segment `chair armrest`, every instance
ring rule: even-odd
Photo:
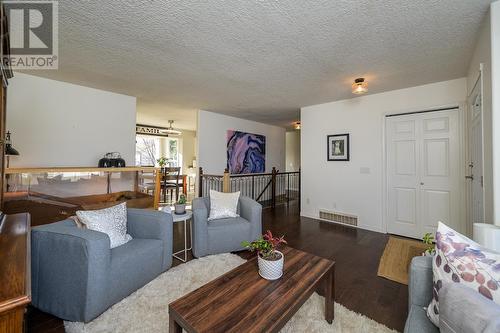
[[[209,213],[205,198],[195,198],[192,203],[193,219],[192,218],[193,226],[192,224],[193,231],[192,235],[193,239],[193,255],[198,258],[204,256],[208,253],[208,215]]]
[[[172,228],[173,220],[172,215],[164,211],[141,209],[127,208],[127,231],[133,238],[146,239],[156,239],[163,240],[168,242],[172,242]]]
[[[424,256],[413,257],[410,265],[409,286],[409,305],[416,305],[424,307],[428,306],[432,298],[433,280],[432,261],[434,257]]]
[[[173,244],[173,219],[172,215],[164,211],[128,208],[127,211],[127,231],[133,238],[146,239],[154,239],[161,240],[163,244],[163,256],[162,269],[166,270],[171,267],[172,262]]]
[[[439,292],[439,326],[442,333],[463,332],[477,333],[482,332],[500,332],[500,306],[494,302],[481,295],[478,291],[462,285],[458,283],[445,283]]]
[[[249,197],[241,196],[239,200],[240,200],[240,215],[252,224],[251,236],[251,240],[255,240],[262,235],[262,205],[257,202]]]
[[[91,318],[97,314],[90,312],[97,307],[92,304],[100,304],[105,302],[111,253],[109,236],[101,232],[85,229],[80,229],[63,221],[56,223],[32,228],[31,235],[32,270],[32,303],[44,311],[52,313],[58,313],[63,319],[72,320],[80,320],[84,318]]]

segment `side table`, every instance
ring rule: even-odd
[[[162,210],[168,212],[172,215],[174,223],[185,222],[183,227],[184,231],[184,249],[173,253],[173,257],[183,262],[187,262],[188,251],[192,250],[192,226],[190,222],[192,217],[192,211],[186,209],[185,213],[181,215],[176,214],[172,208],[167,206],[162,208]],[[188,249],[187,236],[187,225],[189,221],[190,227],[190,246]],[[182,252],[184,254],[183,258],[179,256]]]

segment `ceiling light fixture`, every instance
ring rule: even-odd
[[[352,85],[352,93],[355,94],[362,94],[367,92],[368,90],[368,85],[364,78],[357,78]]]
[[[294,123],[294,129],[296,130],[300,130],[301,128],[301,123],[302,122],[298,121]]]
[[[179,130],[174,129],[173,126],[174,120],[169,120],[169,127],[164,130],[161,131],[169,135],[177,136],[182,134],[183,133]]]

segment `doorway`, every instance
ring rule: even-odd
[[[387,210],[387,232],[408,237],[421,239],[426,232],[435,233],[439,220],[457,230],[462,231],[460,218],[461,200],[460,190],[461,184],[461,132],[459,107],[434,111],[388,116],[386,120]]]

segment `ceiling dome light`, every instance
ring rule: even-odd
[[[367,92],[368,90],[367,85],[368,87],[368,85],[364,78],[357,78],[352,85],[352,93],[355,94],[362,94]]]
[[[294,123],[294,129],[296,130],[300,130],[301,128],[301,123],[302,122],[298,121]]]

